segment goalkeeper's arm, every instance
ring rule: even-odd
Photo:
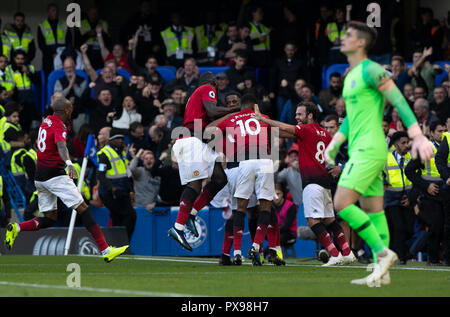
[[[348,138],[349,126],[347,117],[345,117],[345,118],[341,125],[339,130],[333,137],[331,141],[327,147],[325,151],[325,158],[327,162],[328,163],[333,166],[335,165],[335,158],[341,146]]]

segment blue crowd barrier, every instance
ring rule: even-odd
[[[180,247],[177,243],[168,237],[167,232],[174,225],[178,212],[178,207],[156,207],[150,212],[143,207],[135,207],[137,216],[136,225],[130,243],[131,252],[136,255],[151,256],[220,256],[222,252],[222,247],[224,234],[225,220],[222,214],[224,209],[211,207],[200,210],[197,216],[197,228],[200,234],[198,238],[194,237],[187,231],[187,239],[193,248],[193,252],[189,252]],[[297,257],[313,257],[315,254],[316,245],[315,241],[308,241],[297,239],[294,248]],[[103,207],[99,208],[91,207],[94,217],[100,226],[109,227],[109,210]],[[250,235],[246,218],[242,246],[242,253],[245,257],[251,245]],[[298,226],[306,226],[306,220],[303,213],[303,206],[299,206],[297,216]]]

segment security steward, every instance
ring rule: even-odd
[[[450,266],[450,150],[450,133],[445,131],[442,135],[442,140],[440,144],[439,148],[436,154],[435,161],[438,170],[441,176],[442,181],[445,183],[442,190],[444,208],[444,265]]]
[[[440,244],[443,238],[444,226],[444,183],[436,166],[435,161],[435,156],[441,143],[441,138],[432,138],[434,153],[431,159],[423,165],[419,158],[410,161],[406,167],[405,172],[407,177],[420,192],[419,201],[419,219],[423,220],[428,227],[428,247],[427,251],[428,255],[428,265],[440,265]],[[433,137],[434,128],[430,126],[430,132]]]
[[[136,219],[136,213],[133,207],[134,198],[133,185],[131,175],[128,171],[127,165],[122,153],[125,146],[124,137],[120,132],[113,128],[111,131],[108,143],[97,153],[99,166],[97,173],[97,177],[99,181],[99,194],[101,199],[104,204],[110,211],[113,226],[125,226],[130,240],[134,230]]]
[[[405,174],[405,168],[411,159],[409,151],[409,138],[406,132],[395,132],[390,141],[390,145],[394,146],[394,151],[389,151],[387,155],[387,161],[383,172],[385,185],[385,193],[384,206],[391,234],[391,242],[392,248],[398,253],[400,264],[406,264],[408,257],[408,248],[406,242],[414,233],[414,222],[416,217],[408,199],[408,195],[412,188],[412,184]]]

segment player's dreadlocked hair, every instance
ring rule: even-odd
[[[375,28],[370,27],[366,24],[362,22],[356,21],[350,21],[347,25],[347,29],[351,28],[356,30],[358,38],[364,38],[366,41],[365,51],[369,53],[370,50],[374,45],[376,41],[377,37],[377,32]]]

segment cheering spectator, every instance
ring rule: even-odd
[[[100,129],[106,126],[112,126],[107,120],[108,117],[113,118],[115,114],[115,106],[114,106],[111,92],[107,88],[100,91],[97,99],[93,99],[88,103],[89,111],[89,122],[91,126],[94,130],[97,135]]]
[[[136,122],[141,122],[142,118],[141,114],[137,113],[136,109],[136,105],[134,99],[130,96],[126,96],[122,102],[122,107],[118,109],[114,116],[112,123],[112,128],[120,129],[123,134],[127,135],[131,123]]]
[[[243,50],[236,50],[235,53],[234,64],[230,68],[226,70],[225,74],[227,75],[229,82],[230,87],[234,90],[241,91],[244,89],[244,75],[246,71],[247,59],[247,53]]]
[[[135,149],[130,149],[130,153],[132,158],[129,167],[132,174],[135,197],[135,206],[144,206],[149,212],[155,206],[160,187],[161,179],[160,177],[155,177],[150,173],[155,161],[154,153],[148,150],[140,149],[136,155]],[[138,166],[140,162],[142,162],[142,166]]]
[[[438,119],[430,110],[429,102],[425,99],[423,98],[419,98],[415,100],[414,105],[414,112],[418,121],[420,127],[425,135],[429,136],[430,134],[429,128],[431,123],[438,120]]]
[[[174,128],[181,126],[183,122],[183,118],[182,117],[177,115],[176,112],[176,106],[174,100],[170,98],[163,100],[161,107],[163,114],[167,121],[167,127],[170,133]]]
[[[438,117],[440,121],[445,122],[445,121],[449,116],[450,118],[450,100],[445,89],[442,87],[435,87],[434,91],[433,92],[433,102],[430,103],[430,108],[433,114],[434,114]]]
[[[410,82],[410,78],[407,71],[403,57],[399,56],[393,56],[391,62],[391,66],[392,78],[397,86],[401,91],[403,91],[405,84]]]
[[[217,65],[231,65],[233,60],[236,55],[236,50],[247,49],[247,45],[244,42],[240,41],[238,25],[234,22],[231,22],[228,26],[225,34],[222,36],[217,45],[218,52],[217,53]]]
[[[200,73],[198,67],[194,58],[187,58],[184,63],[184,67],[178,67],[175,78],[170,81],[164,86],[164,90],[169,94],[171,94],[176,86],[181,86],[186,92],[189,97],[198,86],[198,81]]]
[[[130,145],[131,145],[138,153],[140,149],[145,149],[149,148],[149,145],[146,139],[145,134],[145,129],[142,123],[135,121],[130,124],[128,143]]]

